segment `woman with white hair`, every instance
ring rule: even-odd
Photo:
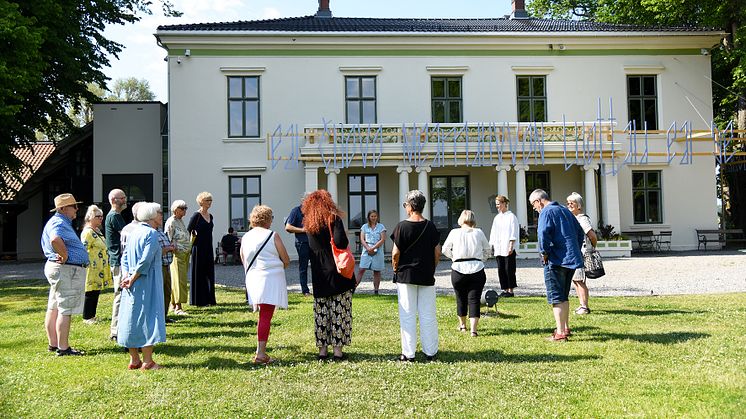
[[[194,213],[189,222],[187,228],[190,233],[195,236],[192,247],[192,270],[190,292],[190,304],[194,306],[210,306],[216,304],[215,291],[215,280],[213,246],[213,218],[209,211],[213,201],[212,195],[208,192],[201,192],[196,196],[196,201],[200,207],[198,211]]]
[[[162,368],[152,359],[154,344],[166,341],[164,306],[163,281],[161,265],[161,247],[156,229],[161,226],[163,216],[160,205],[156,203],[143,203],[138,208],[137,219],[141,220],[130,233],[122,260],[122,276],[121,286],[123,289],[119,317],[117,340],[120,345],[128,348],[131,360],[127,368],[148,370]],[[138,351],[139,347],[142,351],[143,358],[141,362]]]
[[[85,294],[83,312],[83,322],[86,324],[93,324],[97,323],[96,312],[101,290],[109,287],[112,283],[112,277],[106,243],[103,235],[100,229],[103,221],[103,211],[96,205],[89,206],[85,215],[85,226],[80,236],[81,241],[88,252],[88,265],[86,271]]]
[[[451,271],[451,279],[456,298],[457,314],[459,321],[458,331],[466,332],[466,319],[467,313],[470,321],[470,330],[472,338],[478,336],[477,328],[480,316],[481,300],[482,291],[486,282],[486,276],[484,270],[484,261],[491,256],[491,246],[482,230],[476,227],[476,219],[474,213],[469,210],[463,210],[458,220],[459,228],[451,230],[443,245],[443,254],[452,259]]]
[[[172,285],[170,304],[175,315],[187,315],[182,306],[188,301],[188,276],[189,257],[191,250],[191,243],[190,234],[185,225],[183,219],[188,208],[186,202],[182,200],[175,200],[171,205],[171,215],[166,222],[164,230],[172,244],[176,246],[173,260],[170,266],[170,270]]]
[[[582,212],[583,202],[582,196],[576,192],[572,192],[567,198],[566,203],[568,209],[573,213],[580,224],[585,235],[581,251],[583,255],[593,250],[597,242],[597,237],[592,227],[591,221],[589,216]],[[573,281],[580,305],[575,311],[576,314],[581,315],[589,314],[591,311],[588,306],[589,292],[583,267],[575,270]]]

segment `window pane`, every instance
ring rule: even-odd
[[[246,215],[247,219],[251,212],[254,207],[255,206],[260,204],[260,200],[259,197],[248,197],[245,199],[246,203],[246,210],[247,208]],[[246,220],[247,225],[248,227],[248,223]]]
[[[454,123],[462,122],[461,111],[460,107],[461,103],[460,101],[449,101],[448,106],[449,104],[449,117],[447,122]]]
[[[645,173],[643,172],[633,172],[632,175],[632,184],[633,188],[644,188],[645,186]]]
[[[658,172],[647,172],[647,187],[651,189],[660,189],[660,185],[659,180],[660,177]]]
[[[437,123],[441,123],[446,122],[445,115],[445,101],[433,101],[433,122]]]
[[[374,209],[377,210],[378,208],[377,195],[365,195],[364,199],[365,207],[365,212],[364,216],[367,217],[367,216],[367,212]]]
[[[231,205],[231,224],[236,230],[245,231],[246,221],[245,216],[244,201],[244,197],[234,197],[230,199]]]
[[[643,94],[647,96],[655,96],[656,94],[655,83],[656,78],[653,76],[643,77]]]
[[[247,98],[258,98],[259,93],[258,90],[258,77],[246,77],[245,80],[245,89],[244,96]]]
[[[518,96],[525,97],[531,96],[530,95],[530,85],[529,78],[527,77],[519,77],[517,78],[518,88]]]
[[[530,100],[518,100],[518,118],[519,122],[527,122],[531,121],[531,115]]]
[[[375,78],[368,77],[362,79],[362,96],[366,98],[375,98]]]
[[[253,194],[258,195],[260,192],[260,178],[258,177],[247,177],[246,180],[246,193],[249,194]]]
[[[647,222],[652,223],[656,223],[661,222],[660,205],[660,193],[657,191],[648,191],[648,217]]]
[[[362,197],[359,195],[354,195],[349,197],[350,202],[349,213],[349,229],[358,229],[362,226],[364,217],[362,205]]]
[[[376,123],[375,110],[375,101],[366,100],[368,101],[362,101],[363,109],[362,123]]]
[[[349,124],[356,124],[360,123],[360,102],[357,100],[347,100],[347,121],[345,121]]]
[[[243,116],[242,111],[242,101],[229,101],[229,136],[243,136],[243,125],[242,120]]]
[[[645,193],[642,191],[636,191],[633,195],[633,203],[634,223],[646,223],[645,208]]]
[[[629,102],[629,121],[635,121],[637,130],[642,130],[643,128],[642,121],[642,117],[641,100],[635,99],[631,99]]]
[[[459,79],[452,79],[448,80],[448,96],[452,98],[460,98],[461,96],[461,80]]]
[[[546,122],[546,113],[545,100],[534,100],[533,103],[534,106],[533,113],[534,118],[533,121],[538,122]]]
[[[253,137],[259,137],[259,115],[258,102],[254,101],[245,101],[246,107],[246,118],[245,122],[246,128],[246,136]]]
[[[647,123],[647,127],[649,130],[653,130],[657,129],[656,106],[656,101],[653,99],[644,99],[645,113],[645,120]]]
[[[441,98],[445,97],[445,79],[439,78],[432,78],[432,98]]]
[[[544,97],[545,95],[545,79],[542,77],[534,77],[533,79],[532,77],[533,96],[537,96]]]
[[[632,77],[628,77],[628,95],[631,96],[639,96],[641,93],[640,81],[640,77],[636,76],[630,76]]]
[[[366,176],[364,177],[364,181],[365,191],[368,192],[376,192],[377,190],[376,180],[376,176]]]
[[[243,178],[236,177],[232,177],[231,179],[230,177],[230,194],[242,194],[244,193],[243,182]]]
[[[348,98],[359,98],[359,79],[355,77],[347,77],[346,80],[346,88],[347,92],[346,94]]]
[[[228,77],[229,89],[229,98],[240,98],[242,91],[242,79],[239,77]]]
[[[361,185],[362,179],[361,181],[362,176],[358,175],[352,175],[348,177],[348,190],[351,192],[361,192]]]

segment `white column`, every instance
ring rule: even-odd
[[[527,226],[527,206],[528,208],[526,185],[526,177],[525,172],[529,170],[529,166],[523,165],[515,165],[514,169],[516,173],[516,195],[513,200],[516,206],[517,216],[520,226],[524,227]]]
[[[497,192],[498,195],[502,195],[510,198],[508,195],[508,188],[507,173],[510,169],[510,166],[496,166],[495,169],[498,173]]]
[[[318,189],[318,167],[305,166],[304,171],[305,169],[305,187],[304,192],[312,192]]]
[[[325,173],[328,175],[327,182],[327,190],[330,194],[334,202],[338,204],[338,195],[337,176],[341,171],[338,169],[328,168],[330,169],[325,169]]]
[[[618,175],[606,174],[601,176],[601,186],[602,194],[601,199],[603,203],[603,222],[607,225],[613,225],[617,234],[621,234],[621,227],[620,202],[618,180]],[[602,164],[601,170],[605,170]],[[593,222],[598,223],[598,221]]]
[[[429,219],[430,195],[429,197],[428,176],[427,174],[431,171],[431,167],[428,166],[416,167],[416,171],[418,174],[418,188],[425,196],[426,200],[426,204],[424,209],[422,213],[423,217]]]
[[[583,165],[584,175],[584,206],[583,210],[585,214],[589,216],[591,220],[591,225],[596,228],[598,221],[597,200],[595,176],[595,171],[599,168],[598,164]]]
[[[399,214],[400,212],[399,219],[403,220],[407,218],[406,210],[402,207],[401,202],[403,204],[404,198],[409,190],[409,173],[411,173],[412,169],[410,166],[400,166],[396,169],[399,174]]]

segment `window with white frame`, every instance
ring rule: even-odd
[[[373,174],[369,175],[360,175],[350,174],[348,178],[348,225],[350,229],[360,229],[367,221],[367,212],[371,210],[378,210],[379,201],[378,186],[378,176]]]
[[[259,117],[260,115],[260,103],[259,76],[232,76],[227,77],[228,85],[228,137],[259,137],[260,127]]]
[[[632,182],[633,216],[635,224],[654,224],[663,222],[662,215],[662,198],[661,171],[632,171]]]
[[[431,77],[431,84],[432,123],[459,123],[463,121],[462,77]]]
[[[376,76],[347,76],[345,79],[345,101],[346,123],[351,124],[372,124],[377,122],[376,107]]]
[[[547,116],[546,76],[516,76],[517,96],[518,122],[547,122]]]
[[[636,130],[644,130],[646,126],[648,130],[658,130],[657,101],[657,89],[656,85],[657,75],[627,75],[627,81],[628,111],[629,120],[634,121]]]
[[[248,218],[252,210],[255,205],[261,204],[261,176],[229,176],[230,224],[236,231],[243,232],[248,231],[249,227]]]

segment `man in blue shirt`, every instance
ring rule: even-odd
[[[45,275],[50,285],[50,290],[45,324],[48,340],[48,350],[56,352],[58,356],[77,355],[83,355],[83,352],[73,349],[68,342],[71,319],[71,315],[77,312],[82,305],[85,290],[86,270],[89,261],[87,251],[72,227],[72,220],[76,217],[77,205],[81,202],[76,201],[72,194],[66,193],[54,198],[55,208],[51,211],[56,213],[48,220],[43,230],[41,238],[41,246],[47,260],[44,270]]]
[[[308,279],[307,274],[310,255],[310,249],[307,235],[303,225],[303,216],[300,205],[293,208],[286,220],[285,230],[289,233],[295,233],[295,246],[297,251],[299,264],[299,279],[303,295],[308,297],[310,293],[308,285]],[[308,193],[304,193],[301,201],[307,197]]]
[[[543,190],[536,188],[529,197],[529,201],[534,210],[539,213],[537,234],[544,272],[548,303],[552,305],[556,325],[556,329],[548,339],[555,341],[566,341],[570,333],[568,322],[569,312],[569,295],[571,284],[575,269],[583,266],[583,258],[581,252],[581,248],[584,238],[583,230],[575,217],[568,209],[554,201],[550,201],[548,194]]]

